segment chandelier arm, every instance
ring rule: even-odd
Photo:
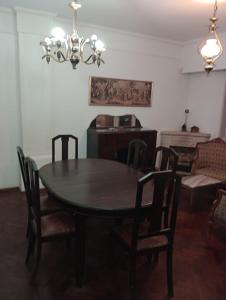
[[[84,63],[90,65],[95,63],[92,61],[90,63],[90,59],[94,56],[93,55],[92,53],[84,62],[83,60]]]
[[[52,54],[46,54],[42,56],[42,59],[44,59],[48,57],[51,58],[56,62],[61,63],[65,63],[63,62],[67,61],[63,55],[63,60],[59,60],[55,58]]]
[[[84,47],[86,44],[90,44],[90,39],[88,38],[86,39],[82,39],[81,43],[80,52],[81,61],[84,62],[88,61],[92,55],[90,55],[88,59],[84,59],[84,54],[83,56],[84,51]]]

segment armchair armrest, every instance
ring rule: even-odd
[[[219,212],[217,212],[218,217],[222,217],[223,220],[226,221],[226,190],[220,189],[217,192],[217,197],[212,204],[210,208],[209,217],[209,224],[211,224],[214,222],[216,215],[216,211],[219,210]]]

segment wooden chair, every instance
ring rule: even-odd
[[[153,159],[152,167],[152,171],[157,170],[161,171],[166,170],[173,170],[175,173],[177,169],[178,158],[179,158],[177,153],[171,148],[163,147],[164,146],[160,146],[155,149]]]
[[[53,138],[52,139],[52,162],[55,162],[55,142],[59,139],[61,139],[62,145],[62,160],[68,160],[68,149],[69,139],[75,140],[74,141],[75,145],[75,149],[74,153],[75,155],[75,159],[78,159],[78,138],[72,135],[58,135]]]
[[[26,195],[28,213],[27,222],[26,236],[28,237],[30,225],[30,202],[31,202],[29,193],[28,192],[28,187],[26,171],[25,164],[25,158],[24,153],[21,147],[17,145],[17,153],[19,161],[21,173]],[[62,208],[59,203],[58,203],[50,196],[46,194],[45,194],[40,197],[40,206],[41,214],[44,215],[56,212],[62,210]]]
[[[71,238],[75,237],[75,218],[69,214],[65,212],[57,212],[53,214],[46,215],[42,216],[40,208],[40,200],[39,177],[39,173],[36,164],[33,160],[29,158],[25,158],[25,165],[27,177],[27,188],[29,195],[29,199],[31,200],[30,207],[30,231],[28,237],[28,245],[26,259],[26,263],[28,263],[30,256],[34,251],[36,245],[36,260],[32,275],[33,280],[38,269],[39,264],[41,256],[42,248],[43,243],[52,241],[60,239]]]
[[[138,139],[133,139],[135,140],[130,141],[128,148],[127,165],[132,167],[135,169],[143,169],[146,157],[147,144],[142,140]]]
[[[161,171],[159,172],[149,173],[138,180],[137,185],[136,201],[133,218],[132,219],[132,224],[127,225],[116,228],[111,232],[113,236],[125,250],[129,256],[129,270],[131,299],[136,299],[136,291],[135,287],[136,275],[136,263],[139,255],[146,255],[149,261],[153,254],[155,255],[162,251],[166,251],[167,263],[167,274],[168,294],[171,298],[174,294],[173,287],[173,256],[174,234],[175,230],[180,188],[181,182],[181,178],[172,171]],[[167,227],[162,224],[162,208],[164,203],[165,197],[169,198],[170,208],[170,221]],[[146,185],[153,185],[153,192],[150,198],[152,205],[150,206],[144,206],[143,201],[144,195],[143,191]],[[147,200],[147,195],[144,196]]]
[[[172,148],[168,148],[163,146],[160,146],[156,148],[154,153],[152,167],[152,171],[160,171],[171,170],[175,173],[177,170],[178,155],[177,154]],[[163,206],[164,218],[165,225],[166,227],[168,223],[169,207],[168,198],[167,197]]]
[[[217,193],[217,199],[213,202],[211,207],[210,210],[208,224],[208,234],[212,234],[215,229],[223,229],[225,233],[225,237],[226,235],[226,190],[220,189],[219,189]]]

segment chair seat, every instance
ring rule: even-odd
[[[138,239],[137,251],[141,252],[150,249],[158,248],[163,247],[168,245],[168,240],[166,236],[164,235],[155,235],[157,236],[152,236],[147,238],[143,238],[139,240]],[[114,234],[117,238],[121,240],[124,245],[130,248],[131,247],[132,239],[131,241],[132,233],[132,224],[125,224],[114,230]],[[148,233],[148,230],[149,224],[146,220],[145,223],[144,221],[140,227],[139,234],[139,235],[143,235]]]
[[[74,218],[70,215],[66,213],[55,213],[50,215],[42,216],[41,219],[41,223],[42,237],[58,236],[68,234],[74,233],[75,231],[75,222]]]
[[[56,200],[48,195],[42,195],[40,198],[40,207],[42,214],[46,214],[59,211],[62,211],[63,208],[62,207]]]

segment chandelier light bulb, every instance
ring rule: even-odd
[[[44,41],[48,47],[49,46],[50,46],[52,42],[50,38],[46,37],[44,40]]]
[[[96,46],[97,51],[101,51],[102,52],[106,50],[104,44],[101,40],[97,40],[95,43],[95,48]]]
[[[206,58],[211,58],[213,59],[220,54],[221,50],[220,46],[218,45],[218,41],[215,39],[208,39],[204,45],[201,49],[200,51],[202,56]]]
[[[97,41],[97,37],[94,33],[91,37],[92,42],[93,41]]]
[[[65,37],[65,33],[63,29],[59,27],[56,27],[52,29],[51,34],[52,36],[55,40],[64,41]]]

